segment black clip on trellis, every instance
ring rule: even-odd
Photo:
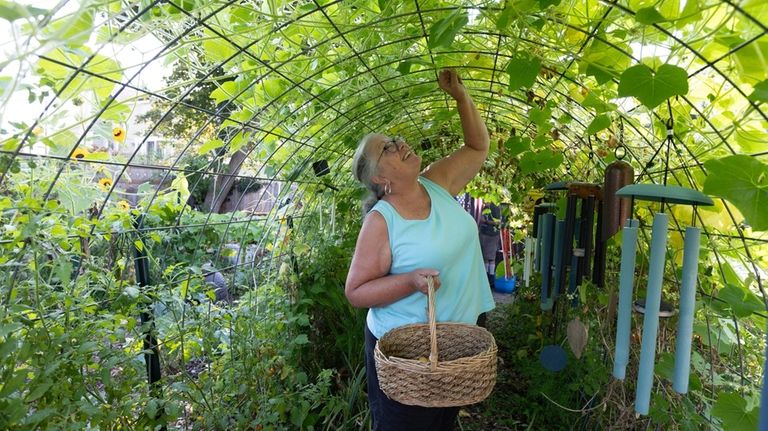
[[[161,378],[158,344],[154,334],[155,327],[153,314],[151,311],[151,306],[144,306],[140,314],[140,320],[144,335],[143,346],[146,368],[151,396],[156,399],[160,399],[162,395],[162,389],[159,382]],[[150,285],[149,266],[149,259],[147,255],[139,229],[143,225],[144,215],[142,214],[134,220],[135,238],[134,244],[136,281],[141,288],[145,288]],[[161,408],[156,417],[160,417],[163,413]],[[164,431],[167,427],[160,428]]]

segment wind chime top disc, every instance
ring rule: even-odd
[[[616,192],[616,196],[623,197],[632,197],[639,200],[653,201],[687,205],[699,205],[710,206],[714,204],[711,198],[699,191],[679,186],[654,184],[631,184],[623,187]]]

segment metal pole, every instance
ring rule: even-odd
[[[147,305],[140,314],[140,320],[144,333],[143,345],[146,368],[151,397],[158,399],[162,397],[162,389],[159,383],[161,377],[158,344],[154,334],[155,327],[154,322],[154,317],[151,311],[151,307]],[[134,226],[136,230],[134,246],[136,281],[141,288],[146,288],[150,286],[149,265],[149,260],[143,245],[139,246],[135,243],[142,240],[139,230],[143,223],[143,214],[134,221]],[[156,417],[163,416],[163,411],[159,410]],[[163,425],[162,430],[167,429]]]

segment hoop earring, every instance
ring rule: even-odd
[[[384,191],[386,195],[388,195],[392,193],[391,184],[390,182],[387,182],[384,187]]]

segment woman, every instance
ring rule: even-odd
[[[495,307],[491,292],[488,288],[478,238],[477,226],[471,216],[453,199],[479,171],[488,153],[489,137],[485,124],[457,74],[451,70],[442,70],[438,76],[439,86],[456,101],[463,129],[465,144],[451,155],[434,163],[421,173],[421,160],[403,140],[372,133],[363,139],[354,156],[353,171],[355,177],[369,189],[373,198],[362,226],[346,282],[345,293],[352,306],[369,308],[366,329],[366,369],[368,377],[368,394],[374,430],[451,430],[459,408],[427,408],[403,405],[388,398],[379,388],[373,357],[374,342],[389,330],[402,325],[427,321],[426,308],[427,277],[432,277],[437,291],[437,320],[475,323],[480,314]]]

